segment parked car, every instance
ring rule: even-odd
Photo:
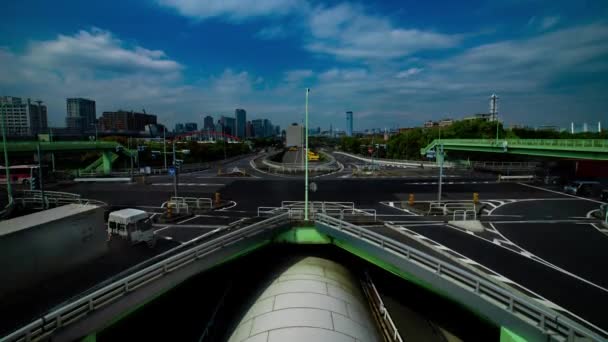
[[[588,196],[596,196],[600,192],[601,184],[596,181],[574,181],[564,186],[563,190],[567,193],[575,195]]]

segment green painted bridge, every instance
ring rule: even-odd
[[[36,153],[39,145],[41,153],[60,152],[83,152],[96,151],[101,152],[101,157],[82,171],[100,171],[106,174],[111,173],[111,165],[117,159],[120,154],[124,155],[130,158],[138,156],[136,150],[129,150],[118,142],[102,141],[68,141],[50,142],[24,141],[22,142],[7,142],[7,149],[9,153],[22,152],[29,152]],[[4,144],[0,141],[0,148],[4,149]]]
[[[608,160],[608,139],[501,139],[497,140],[493,139],[435,139],[428,145],[421,149],[421,154],[426,155],[429,151],[434,150],[438,146],[442,145],[444,150],[482,152],[511,154],[576,159],[601,160]]]

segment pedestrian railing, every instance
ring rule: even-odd
[[[49,338],[58,330],[79,321],[88,315],[109,305],[124,296],[135,291],[152,282],[184,267],[212,253],[249,237],[253,236],[282,224],[289,222],[289,215],[285,213],[253,224],[196,246],[167,258],[112,283],[102,288],[65,305],[43,316],[9,335],[4,337],[1,341],[16,341],[20,342],[41,340]]]
[[[475,220],[477,219],[476,212],[477,211],[471,210],[454,210],[453,215],[453,221],[455,221],[461,217],[462,217],[462,221],[467,221],[468,218]]]
[[[434,274],[442,279],[465,289],[526,322],[531,323],[552,339],[573,342],[585,337],[595,341],[608,341],[608,332],[585,321],[575,321],[551,309],[524,295],[513,291],[496,283],[490,278],[479,275],[436,258],[421,251],[369,230],[324,214],[318,214],[315,219],[316,223],[322,224],[330,229],[336,230],[358,238],[400,257]]]

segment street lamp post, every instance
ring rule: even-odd
[[[308,100],[310,89],[306,88],[305,114],[305,151],[304,155],[305,161],[305,217],[305,221],[308,221],[309,217],[308,208],[308,193],[309,189],[308,170]]]
[[[439,168],[439,172],[438,191],[438,203],[441,203],[442,197],[442,181],[443,175],[444,155],[444,149],[443,144],[441,144],[437,147],[439,147],[439,153],[436,154],[436,158],[439,158],[439,163],[440,163]]]
[[[44,185],[42,167],[42,158],[40,142],[38,142],[37,145],[37,149],[38,169],[38,173],[40,189],[42,202],[42,207],[43,209],[47,209],[47,205],[44,190]]]
[[[164,169],[167,170],[167,159],[166,142],[166,128],[163,124],[163,138],[164,162]]]
[[[11,183],[10,178],[9,163],[6,134],[5,125],[5,120],[6,114],[5,109],[5,105],[1,103],[1,107],[0,107],[2,115],[0,119],[2,132],[3,142],[3,146],[5,163],[5,167],[7,187],[8,204],[7,207],[13,206],[13,200]]]

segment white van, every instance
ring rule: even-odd
[[[152,226],[152,220],[148,217],[148,213],[144,211],[136,209],[124,209],[112,212],[108,215],[108,233],[110,236],[115,235],[119,236],[129,241],[133,244],[144,242],[148,244],[151,247],[155,245],[156,239]]]

